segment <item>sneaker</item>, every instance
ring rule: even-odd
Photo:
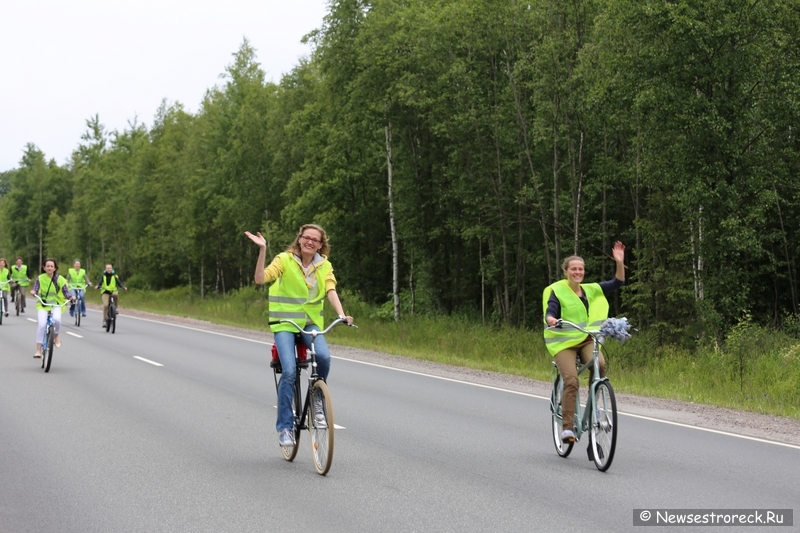
[[[561,433],[560,437],[562,441],[566,443],[571,442],[575,442],[576,440],[574,432],[571,430],[563,430]]]
[[[82,313],[81,316],[83,317],[87,317],[87,314],[86,313]]]
[[[316,398],[314,404],[315,414],[314,418],[316,423],[318,427],[323,428],[327,427],[327,423],[324,410],[324,403],[322,398]]]
[[[280,431],[279,438],[279,445],[282,447],[288,447],[295,446],[295,439],[292,430],[286,429]]]

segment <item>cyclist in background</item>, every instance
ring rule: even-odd
[[[55,259],[49,258],[45,260],[42,272],[35,281],[31,294],[40,298],[47,304],[62,304],[73,298],[68,291],[65,278],[57,273],[58,267]],[[59,336],[61,324],[61,307],[57,306],[49,308],[37,302],[38,320],[38,327],[36,337],[36,352],[33,358],[40,358],[42,354],[42,349],[47,323],[48,312],[52,311],[54,327],[54,343],[57,348],[61,348],[61,342]]]
[[[111,264],[106,264],[104,272],[102,272],[99,282],[94,289],[102,289],[103,313],[103,327],[105,327],[108,315],[109,299],[113,297],[115,306],[119,309],[118,289],[120,288],[127,291],[127,288],[123,285],[118,276],[115,272]]]
[[[0,284],[5,283],[10,281],[10,271],[8,267],[8,264],[5,258],[0,258]],[[8,300],[6,294],[8,292],[4,287],[0,292],[2,292],[2,297],[4,301],[5,316],[8,317]]]
[[[612,255],[616,265],[615,279],[598,283],[583,283],[584,273],[584,260],[576,255],[564,259],[562,267],[565,278],[548,286],[543,292],[543,304],[546,326],[554,327],[560,318],[580,325],[588,330],[599,331],[601,325],[608,317],[609,304],[606,297],[621,287],[625,280],[624,260],[625,246],[617,240],[612,250]],[[562,425],[561,440],[565,442],[575,442],[576,438],[573,428],[575,406],[579,382],[576,365],[576,358],[579,354],[581,362],[586,363],[593,358],[593,341],[591,337],[574,330],[555,331],[545,328],[544,333],[546,347],[553,357],[564,384],[562,403]],[[605,375],[605,362],[601,351],[598,355],[598,364],[601,377]],[[592,379],[593,369],[590,369],[590,383]]]
[[[15,266],[11,267],[11,279],[12,301],[13,303],[18,289],[20,289],[18,293],[20,298],[20,309],[23,314],[25,311],[25,289],[29,286],[30,282],[27,265],[23,264],[23,260],[22,257],[17,257]]]
[[[66,278],[70,292],[76,300],[81,296],[81,309],[78,310],[82,317],[86,317],[85,300],[85,287],[92,285],[87,273],[81,266],[80,260],[76,259],[73,265],[68,271]],[[70,306],[70,317],[74,316],[75,310],[75,300]]]
[[[301,227],[294,241],[285,252],[278,254],[269,266],[265,267],[266,241],[259,232],[255,235],[245,231],[246,236],[259,246],[255,277],[255,284],[272,283],[269,292],[269,318],[282,368],[282,375],[278,387],[278,415],[276,424],[280,446],[292,446],[296,445],[293,430],[294,420],[292,404],[297,369],[294,352],[295,340],[294,329],[291,325],[276,323],[283,318],[292,319],[307,330],[324,330],[323,312],[323,299],[327,297],[338,316],[351,324],[353,318],[345,315],[336,290],[336,281],[331,264],[327,258],[330,249],[325,231],[319,225],[307,224]],[[315,342],[318,375],[326,381],[330,368],[330,351],[323,336],[318,336]],[[302,335],[306,345],[310,347],[310,336]],[[315,412],[320,414],[322,406],[314,405]]]

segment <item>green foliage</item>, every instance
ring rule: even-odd
[[[81,259],[94,276],[108,261],[137,288],[168,289],[186,284],[199,298],[235,293],[245,307],[257,251],[242,235],[246,229],[266,235],[270,257],[286,248],[302,223],[318,222],[328,230],[338,284],[369,305],[379,305],[375,320],[393,316],[393,281],[399,286],[403,321],[420,315],[474,317],[495,327],[533,328],[541,322],[541,289],[560,277],[560,258],[577,253],[585,258],[589,282],[613,276],[609,250],[617,238],[628,245],[628,285],[610,301],[613,313],[629,315],[658,348],[688,349],[714,343],[737,344],[725,336],[739,322],[741,309],[750,309],[753,327],[795,327],[785,316],[799,315],[800,205],[800,144],[796,132],[800,114],[800,10],[789,0],[682,0],[663,2],[633,0],[525,1],[433,0],[333,0],[322,26],[307,37],[314,51],[276,84],[267,82],[251,44],[245,39],[194,114],[178,103],[163,102],[149,126],[134,120],[124,131],[106,131],[98,116],[91,117],[69,164],[61,168],[29,144],[17,169],[0,175],[0,250],[7,256],[21,254],[34,266],[45,254]],[[388,203],[389,131],[399,275],[394,281]],[[737,365],[740,390],[745,388],[750,359],[742,354]]]

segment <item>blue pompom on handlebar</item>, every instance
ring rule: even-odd
[[[601,343],[607,338],[613,338],[622,344],[631,338],[631,334],[629,332],[632,327],[625,316],[620,318],[610,318],[604,321],[601,326],[599,334]]]

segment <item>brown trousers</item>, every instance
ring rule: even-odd
[[[576,362],[579,354],[582,364],[591,360],[593,352],[593,343],[590,337],[584,342],[576,346],[562,351],[555,355],[554,360],[564,383],[564,390],[562,398],[562,430],[572,430],[574,425],[574,414],[579,383]],[[601,351],[598,356],[598,363],[601,377],[605,377],[605,362]],[[593,367],[589,366],[590,380],[593,379]]]
[[[109,299],[112,295],[108,293],[104,293],[101,295],[103,304],[103,321],[107,320],[108,316]],[[116,307],[117,305],[117,310],[119,305],[118,292],[113,292],[114,303]]]

